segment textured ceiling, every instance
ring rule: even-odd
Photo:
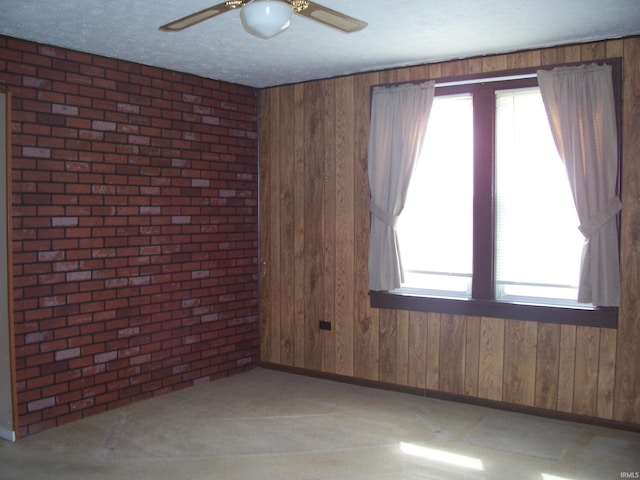
[[[160,32],[158,26],[212,5],[222,0],[1,0],[0,33],[15,37],[194,74],[206,77],[260,88],[380,69],[570,43],[575,43],[640,34],[640,0],[409,0],[316,0],[316,2],[368,22],[368,27],[358,33],[346,34],[299,15],[294,15],[290,29],[272,39],[263,40],[247,34],[242,28],[238,10],[226,12],[181,32]]]

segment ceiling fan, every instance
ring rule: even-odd
[[[347,33],[358,31],[366,27],[367,23],[308,0],[228,0],[191,14],[161,26],[160,31],[179,31],[213,17],[241,7],[241,16],[244,28],[251,33],[263,38],[268,38],[279,33],[288,27],[292,12],[302,15],[323,24],[337,29]],[[272,26],[262,28],[264,22],[277,22]],[[259,26],[253,27],[256,20]]]

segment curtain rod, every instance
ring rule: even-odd
[[[455,80],[456,77],[449,77],[441,78],[442,82],[438,84],[438,79],[433,79],[436,83],[434,88],[440,88],[463,85],[468,85],[508,80],[528,79],[537,77],[537,71],[541,69],[547,70],[551,70],[558,67],[564,67],[577,66],[589,64],[609,64],[615,68],[621,68],[622,62],[621,57],[606,59],[597,59],[589,61],[549,65],[534,67],[528,67],[517,69],[513,69],[506,72],[502,71],[503,75],[496,77],[491,76],[495,73],[489,72],[478,74],[465,75],[461,80]],[[372,85],[369,87],[371,92],[377,88],[390,87],[405,84],[421,84],[430,79],[421,79],[419,80],[413,80]]]
[[[534,71],[534,73],[521,74],[517,75],[509,75],[497,77],[490,77],[470,79],[463,80],[457,81],[453,81],[438,83],[436,82],[435,88],[448,87],[462,85],[466,85],[482,83],[499,82],[499,81],[514,80],[534,78],[538,75]]]

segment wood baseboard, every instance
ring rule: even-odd
[[[393,384],[385,382],[363,379],[325,372],[318,371],[260,361],[257,365],[262,368],[280,371],[288,373],[317,378],[366,387],[386,390],[443,400],[474,405],[507,411],[543,417],[559,420],[581,423],[596,426],[640,433],[640,425],[632,423],[602,418],[557,411],[473,397],[421,388]]]

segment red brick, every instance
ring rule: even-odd
[[[257,96],[255,90],[150,67],[0,36],[0,56],[3,67],[2,81],[13,89],[14,213],[14,287],[16,334],[16,355],[21,433],[26,434],[135,401],[247,368],[257,355]],[[57,406],[40,391],[58,392]],[[219,350],[224,345],[235,356],[232,360]]]
[[[92,398],[86,398],[81,400],[75,401],[70,404],[70,409],[71,411],[84,410],[94,405],[94,399]]]

